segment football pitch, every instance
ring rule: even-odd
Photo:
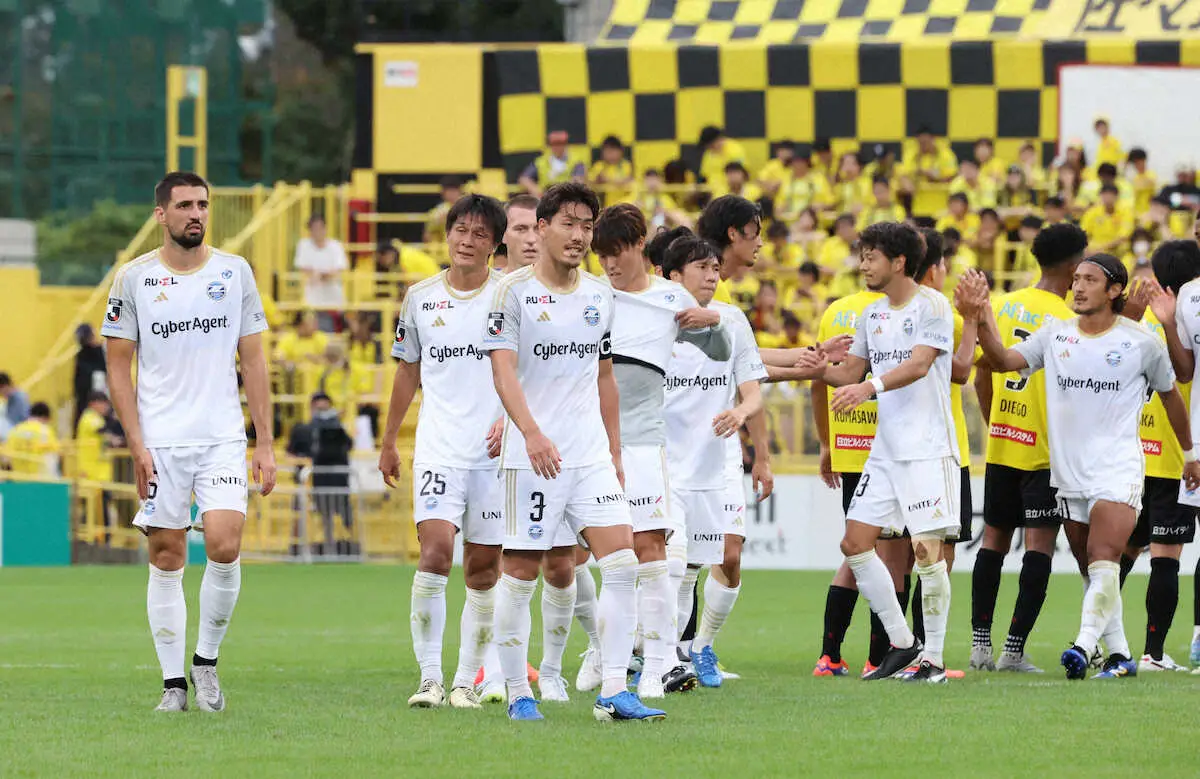
[[[418,683],[407,621],[412,568],[392,566],[245,566],[241,599],[222,652],[221,671],[229,707],[224,714],[156,715],[159,671],[146,625],[144,567],[89,567],[0,571],[0,776],[229,776],[612,777],[905,776],[928,777],[1056,777],[1197,776],[1200,758],[1194,739],[1200,677],[1155,674],[1111,682],[1066,682],[1056,660],[1077,629],[1081,587],[1077,577],[1057,576],[1027,651],[1049,673],[1038,677],[968,673],[966,679],[935,687],[814,677],[828,573],[747,572],[739,605],[716,643],[723,664],[743,677],[720,688],[667,697],[668,720],[658,724],[593,722],[590,696],[573,691],[570,705],[543,704],[546,723],[510,724],[498,705],[480,712],[409,710],[405,702]],[[969,573],[956,574],[947,659],[951,667],[965,668],[969,646]],[[1142,649],[1145,577],[1133,575],[1126,588],[1126,623],[1134,652]],[[1187,658],[1191,618],[1190,576],[1183,579],[1180,609],[1166,650],[1180,660]],[[453,674],[462,591],[458,570],[449,590],[446,673]],[[865,660],[867,611],[861,600],[846,645],[846,659],[856,671]],[[189,608],[188,653],[194,647],[200,568],[190,568],[185,579]],[[1000,595],[997,643],[1015,594],[1016,577],[1007,575]],[[572,682],[585,640],[576,625],[565,665]],[[535,614],[533,659],[538,658],[540,629]]]

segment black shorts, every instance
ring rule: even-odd
[[[1146,476],[1141,511],[1129,542],[1129,546],[1144,547],[1151,543],[1168,544],[1185,544],[1194,541],[1196,526],[1196,508],[1178,503],[1179,480]]]
[[[1057,504],[1056,491],[1050,484],[1050,469],[1027,471],[1007,466],[988,463],[985,469],[984,518],[986,525],[1007,530],[1024,527],[1053,527],[1061,524],[1062,518]]]
[[[971,492],[970,468],[964,465],[961,469],[960,506],[960,518],[961,522],[958,536],[955,541],[964,542],[972,539],[973,504]],[[860,481],[861,473],[842,473],[842,495],[843,513],[847,512],[854,493]],[[908,537],[908,530],[903,531],[904,537]]]

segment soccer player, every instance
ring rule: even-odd
[[[631,204],[619,204],[606,209],[597,220],[592,245],[613,287],[616,307],[612,335],[613,369],[619,391],[622,458],[626,475],[625,491],[629,501],[634,531],[634,547],[639,559],[638,610],[644,646],[644,664],[637,690],[642,698],[662,698],[667,685],[673,691],[695,686],[695,676],[684,667],[671,663],[676,639],[676,605],[686,563],[682,556],[667,562],[667,537],[672,528],[664,417],[664,380],[675,349],[693,348],[709,360],[726,364],[732,353],[732,338],[718,311],[704,307],[679,283],[648,273],[645,252],[646,225],[640,209]]]
[[[1046,598],[1054,550],[1061,521],[1051,477],[1045,406],[1045,378],[1040,372],[1027,377],[1002,376],[983,359],[978,363],[975,386],[982,414],[989,426],[986,456],[983,535],[972,576],[972,647],[969,665],[970,669],[1037,673],[1041,670],[1025,656],[1024,647]],[[991,305],[1003,345],[1008,349],[1027,339],[1050,322],[1067,320],[1075,316],[1065,300],[1088,242],[1087,234],[1074,224],[1062,223],[1043,228],[1034,239],[1032,250],[1042,273],[1037,285],[994,298]],[[1013,614],[999,663],[994,659],[991,632],[1004,557],[1012,547],[1012,537],[1017,528],[1024,528],[1024,554]],[[1064,526],[1072,549],[1084,550],[1078,525]]]
[[[511,198],[505,206],[507,225],[503,240],[507,260],[503,270],[509,273],[531,264],[538,258],[540,251],[540,238],[537,228],[536,212],[538,199],[530,195],[522,194]]]
[[[163,228],[163,246],[120,267],[114,280],[101,333],[107,338],[107,370],[110,393],[132,454],[138,495],[143,503],[132,523],[147,535],[149,552],[148,618],[164,681],[159,711],[186,711],[188,699],[185,675],[186,605],[182,584],[193,493],[202,519],[207,561],[200,589],[199,636],[190,673],[199,709],[213,713],[226,707],[216,670],[219,649],[239,596],[241,576],[239,557],[247,504],[246,436],[238,386],[237,359],[257,439],[251,463],[253,476],[265,496],[274,489],[275,475],[268,375],[261,334],[268,328],[251,268],[245,260],[205,245],[210,190],[204,179],[191,172],[170,172],[155,186],[155,218]],[[138,366],[136,392],[131,373],[135,352]]]
[[[842,549],[859,589],[883,624],[893,646],[868,679],[889,678],[920,659],[919,668],[906,678],[911,681],[937,683],[946,681],[943,651],[951,590],[942,542],[959,531],[960,464],[950,401],[953,333],[953,319],[949,302],[939,293],[914,281],[923,261],[924,245],[915,229],[896,223],[882,223],[868,227],[862,234],[860,269],[868,288],[886,296],[868,305],[856,324],[854,342],[847,359],[824,370],[823,382],[838,387],[829,403],[835,411],[850,411],[873,396],[878,396],[878,428],[864,470],[849,507]],[[883,529],[909,529],[921,585],[926,644],[917,641],[906,622],[887,569],[873,549]],[[868,369],[874,378],[862,381]]]
[[[1148,546],[1150,554],[1150,573],[1145,602],[1147,618],[1144,651],[1138,665],[1138,672],[1186,671],[1165,652],[1165,641],[1173,621],[1179,598],[1179,562],[1184,546],[1195,539],[1196,507],[1179,502],[1183,455],[1176,439],[1166,434],[1170,423],[1165,408],[1158,396],[1152,396],[1143,409],[1140,428],[1146,475],[1142,509],[1125,553],[1121,559],[1121,585],[1142,550]],[[1165,342],[1164,326],[1152,309],[1156,309],[1170,322],[1174,317],[1173,299],[1179,299],[1181,287],[1200,276],[1200,246],[1191,240],[1165,241],[1153,254],[1152,265],[1158,285],[1171,291],[1171,296],[1159,295],[1151,301],[1151,310],[1145,313],[1142,323]],[[1190,382],[1176,382],[1186,402],[1190,389]],[[1177,373],[1177,379],[1190,376]]]
[[[421,555],[412,585],[411,628],[414,650],[421,674],[419,690],[409,699],[409,707],[432,708],[447,703],[456,708],[477,709],[481,706],[472,681],[491,638],[503,534],[503,488],[487,449],[487,432],[502,410],[490,383],[491,370],[482,343],[491,300],[502,274],[488,269],[489,260],[507,225],[501,203],[487,196],[467,195],[451,206],[444,220],[451,268],[410,288],[403,301],[392,352],[398,360],[378,466],[387,485],[394,488],[402,467],[396,441],[404,418],[419,385],[424,388],[413,456],[413,507]],[[459,662],[448,696],[443,686],[442,647],[446,616],[445,590],[453,560],[455,535],[462,532],[466,599],[462,614]]]
[[[526,677],[531,600],[543,554],[551,549],[559,526],[565,522],[586,542],[600,565],[602,585],[598,601],[603,682],[592,713],[599,720],[662,719],[666,713],[646,707],[636,695],[626,689],[626,669],[632,650],[637,619],[635,586],[637,571],[629,509],[623,492],[617,390],[612,367],[611,334],[614,300],[610,286],[580,269],[589,246],[599,206],[596,194],[583,185],[569,181],[549,188],[536,209],[543,250],[534,264],[507,276],[500,282],[486,327],[485,347],[490,351],[494,384],[507,414],[500,458],[506,493],[506,529],[500,588],[495,617],[495,637],[508,687],[510,720],[543,720]],[[574,557],[573,547],[564,547],[560,554]]]
[[[1200,342],[1200,280],[1192,278],[1175,290],[1173,286],[1196,274],[1196,262],[1200,249],[1196,243],[1182,240],[1166,242],[1159,249],[1152,260],[1156,275],[1169,292],[1151,300],[1151,310],[1162,324],[1173,366],[1178,378],[1194,385],[1196,374],[1195,344]],[[1200,563],[1197,564],[1197,576],[1194,583],[1196,599],[1191,657],[1192,664],[1200,669]],[[1192,425],[1200,416],[1200,400],[1194,390],[1190,397]],[[1179,502],[1188,506],[1196,506],[1200,501],[1197,494],[1180,491]],[[1190,533],[1178,531],[1177,540],[1191,540]],[[1181,528],[1183,517],[1177,517],[1172,527]],[[1152,612],[1148,605],[1148,617],[1154,619],[1156,613],[1166,614],[1157,610]],[[1159,564],[1164,569],[1170,564]],[[1152,566],[1152,584],[1155,571]],[[1194,426],[1193,437],[1198,432]],[[1154,557],[1154,545],[1150,552]]]
[[[1087,525],[1088,586],[1083,601],[1081,627],[1075,642],[1060,658],[1070,680],[1085,677],[1089,658],[1102,637],[1110,654],[1102,671],[1093,678],[1120,678],[1137,674],[1123,628],[1118,561],[1135,526],[1143,491],[1143,454],[1139,431],[1140,416],[1148,391],[1158,392],[1184,455],[1184,481],[1187,489],[1200,488],[1200,465],[1193,450],[1187,408],[1174,383],[1175,377],[1166,346],[1142,325],[1120,316],[1129,275],[1120,261],[1108,254],[1089,255],[1076,269],[1072,286],[1074,318],[1044,324],[1034,335],[1011,348],[1005,348],[996,323],[986,304],[986,281],[975,271],[965,278],[964,303],[981,313],[980,344],[995,372],[1020,372],[1023,377],[1045,368],[1047,433],[1050,441],[1051,477],[1064,519]]]

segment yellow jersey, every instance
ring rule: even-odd
[[[426,217],[425,230],[426,241],[430,243],[445,243],[447,239],[445,221],[453,204],[443,201],[428,212]]]
[[[1157,393],[1151,392],[1141,415],[1140,433],[1145,463],[1145,476],[1150,477],[1178,480],[1182,477],[1183,453],[1169,422],[1162,400]],[[1150,329],[1165,343],[1163,326],[1148,308],[1142,323]],[[1177,383],[1176,385],[1183,397],[1185,405],[1190,407],[1190,383]]]
[[[952,382],[950,389],[953,419],[956,429],[960,463],[964,467],[969,466],[971,453],[966,419],[963,407],[962,385]],[[953,346],[956,353],[962,342],[964,323],[963,317],[955,311],[954,316],[954,323]],[[976,346],[976,360],[981,352],[980,348]]]
[[[885,222],[903,222],[906,218],[906,213],[901,205],[895,204],[890,206],[878,206],[865,208],[861,211],[857,220],[856,227],[860,232],[874,224]]]
[[[702,156],[700,174],[712,192],[714,198],[729,191],[726,181],[725,169],[728,164],[735,161],[745,164],[746,160],[745,150],[739,142],[729,138],[725,138],[722,150],[718,153],[707,149]]]
[[[1127,207],[1118,203],[1110,214],[1102,205],[1094,205],[1085,212],[1080,221],[1080,226],[1087,234],[1090,242],[1095,245],[1100,244],[1107,244],[1120,239],[1128,239],[1134,227],[1134,220],[1132,211]]]
[[[788,269],[796,269],[803,263],[805,259],[802,247],[796,244],[786,243],[780,251],[773,243],[765,243],[760,250],[760,258],[776,267]]]
[[[923,153],[917,148],[913,150],[912,154],[900,165],[900,171],[908,175],[913,175],[924,172],[930,172],[939,179],[945,179],[958,169],[959,165],[957,157],[948,146],[937,144],[933,153]]]
[[[776,200],[779,217],[786,222],[794,221],[802,211],[810,207],[818,208],[828,204],[832,199],[827,180],[822,176],[811,171],[808,175],[798,178],[793,176],[782,184],[776,196]]]
[[[1045,372],[1039,371],[1027,379],[1011,373],[992,373],[992,394],[986,462],[1028,471],[1041,470],[1050,467],[1045,410]],[[993,299],[992,305],[1002,342],[1007,349],[1028,338],[1049,320],[1074,318],[1075,314],[1063,299],[1051,292],[1037,288],[1025,288]]]
[[[877,401],[872,399],[847,412],[828,411],[829,441],[832,471],[839,473],[858,473],[862,471],[870,451],[877,425]],[[882,293],[873,292],[864,290],[851,294],[832,303],[822,317],[816,340],[822,343],[830,338],[843,334],[854,335],[857,321],[867,305],[882,297]]]
[[[720,279],[717,284],[713,300],[733,305],[733,296],[732,298],[730,283],[724,279]]]
[[[957,229],[964,240],[970,240],[974,238],[979,228],[980,220],[978,214],[969,211],[960,218],[948,213],[937,221],[936,226],[937,231],[942,232],[951,227]]]
[[[601,202],[608,206],[624,202],[631,202],[633,198],[632,186],[633,174],[632,163],[624,158],[614,165],[600,159],[591,166],[588,177],[601,196]],[[624,184],[614,183],[624,181]],[[604,182],[599,182],[602,177]]]
[[[318,360],[323,356],[329,341],[328,334],[317,330],[310,337],[302,337],[294,331],[290,331],[280,336],[275,349],[275,359],[282,362],[301,363],[314,360]]]
[[[1106,163],[1110,163],[1120,168],[1125,160],[1125,154],[1122,148],[1120,141],[1110,134],[1100,140],[1098,147],[1095,164],[1098,165]]]
[[[856,270],[858,263],[850,245],[840,237],[835,235],[824,241],[817,259],[817,263],[823,272],[836,275],[840,272],[848,270]],[[846,260],[854,256],[853,267],[848,266]]]
[[[967,197],[970,210],[975,211],[996,206],[996,188],[990,179],[979,178],[973,187],[962,175],[958,175],[949,183],[949,194],[963,194]]]
[[[56,435],[48,423],[32,418],[20,423],[12,428],[5,443],[5,450],[13,472],[28,475],[53,475],[54,469],[49,457],[59,450],[59,443]]]
[[[107,426],[107,420],[100,414],[89,408],[82,413],[76,428],[75,439],[77,456],[76,465],[79,477],[88,480],[109,482],[113,480],[113,465],[107,449],[104,431]]]
[[[1133,173],[1132,186],[1135,199],[1134,208],[1135,214],[1143,214],[1149,210],[1150,201],[1159,190],[1157,175],[1152,171],[1148,170],[1143,173]]]

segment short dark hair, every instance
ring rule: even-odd
[[[948,197],[948,202],[960,202],[965,205],[969,205],[969,199],[965,193],[961,192],[954,192]]]
[[[35,402],[30,409],[30,417],[37,418],[49,418],[51,414],[50,407],[44,402]]]
[[[543,193],[536,210],[536,216],[539,221],[544,220],[548,222],[565,206],[572,204],[577,204],[585,206],[591,210],[593,223],[600,213],[600,206],[598,198],[595,192],[585,184],[573,181],[568,181],[551,186]]]
[[[686,182],[690,169],[688,165],[684,160],[677,158],[667,162],[663,168],[663,178],[666,183],[672,183],[681,184]]]
[[[102,401],[107,403],[110,400],[105,392],[98,390],[92,390],[86,397],[86,402],[89,404]]]
[[[1118,173],[1116,166],[1111,163],[1106,162],[1099,165],[1096,172],[1098,177],[1105,176],[1116,177]]]
[[[683,226],[678,226],[670,229],[660,229],[645,246],[644,253],[653,265],[660,269],[664,267],[666,251],[673,242],[684,237],[695,237],[691,230]]]
[[[596,254],[604,256],[613,256],[626,249],[634,247],[638,241],[646,239],[647,228],[644,216],[638,207],[630,203],[619,203],[603,210],[595,223],[591,247]]]
[[[615,148],[624,151],[624,146],[618,137],[614,135],[609,135],[604,138],[601,144],[602,148]]]
[[[1102,269],[1107,280],[1105,288],[1109,289],[1115,284],[1120,284],[1122,288],[1122,294],[1112,301],[1112,310],[1116,313],[1120,313],[1125,306],[1127,299],[1125,294],[1129,289],[1129,279],[1128,272],[1122,262],[1112,254],[1100,253],[1085,257],[1083,262],[1095,264]]]
[[[1151,258],[1151,262],[1156,279],[1160,285],[1178,295],[1181,287],[1188,282],[1200,276],[1200,245],[1192,240],[1170,240],[1162,243],[1154,252]]]
[[[505,205],[505,213],[514,208],[532,210],[536,212],[539,201],[537,197],[527,194],[518,194],[509,199]]]
[[[732,171],[738,171],[747,176],[748,178],[749,174],[745,166],[740,161],[734,160],[726,164],[723,171],[727,174]]]
[[[788,228],[786,224],[780,221],[773,221],[768,227],[766,231],[766,237],[770,239],[779,238],[786,238],[788,235]]]
[[[1158,194],[1151,198],[1150,203],[1164,206],[1168,208],[1172,208],[1172,204],[1169,198],[1159,194]]]
[[[166,174],[162,180],[156,185],[154,193],[156,207],[165,208],[171,201],[171,194],[173,189],[180,186],[205,188],[206,192],[210,191],[210,187],[207,181],[199,175],[190,171],[173,171]]]
[[[398,258],[400,253],[397,246],[390,242],[383,242],[378,245],[376,252],[380,255],[390,253],[395,253]]]
[[[722,129],[716,126],[710,125],[702,129],[699,136],[699,146],[706,147],[725,135]]]
[[[1128,154],[1128,162],[1146,161],[1148,158],[1147,152],[1141,147],[1133,147]]]
[[[921,237],[915,229],[899,222],[881,222],[869,226],[860,234],[859,243],[862,250],[878,249],[891,261],[903,256],[905,259],[905,275],[914,279],[918,278],[916,274],[924,260],[924,252]]]
[[[1116,184],[1105,184],[1101,186],[1100,190],[1101,194],[1106,193],[1119,194],[1119,190]]]
[[[811,145],[811,151],[814,153],[822,153],[831,151],[831,143],[829,138],[825,137],[817,137]]]
[[[989,147],[994,147],[994,144],[991,138],[981,137],[976,141],[974,145],[977,146],[981,144],[987,145]]]
[[[792,311],[785,309],[782,314],[782,324],[784,328],[791,327],[801,327],[802,324],[797,316]]]
[[[1032,252],[1041,268],[1052,268],[1066,263],[1079,261],[1088,245],[1088,238],[1086,232],[1073,223],[1060,223],[1043,228],[1035,238],[1032,247]]]
[[[990,208],[984,208],[979,211],[979,215],[982,220],[985,217],[990,217],[1000,222],[1000,218],[998,213],[995,209],[988,207]]]
[[[944,261],[944,247],[942,234],[934,228],[921,228],[919,232],[924,241],[925,247],[924,255],[918,268],[913,278],[918,281],[922,280],[932,267]]]
[[[882,185],[888,186],[890,190],[890,183],[889,179],[885,176],[875,176],[872,180],[872,188]]]
[[[835,233],[837,228],[841,224],[848,224],[852,226],[856,226],[856,220],[852,213],[843,213],[836,217],[832,226]]]
[[[305,224],[310,228],[316,223],[319,222],[323,224],[327,223],[323,213],[319,212],[314,212],[309,218]]]
[[[1051,196],[1044,201],[1044,208],[1052,207],[1057,208],[1065,208],[1065,202],[1060,196]]]
[[[948,227],[942,231],[944,247],[948,248],[951,242],[956,243],[961,242],[963,238],[961,231],[954,227]]]
[[[685,266],[691,263],[713,259],[720,260],[720,251],[710,242],[692,235],[686,235],[676,239],[667,247],[662,267],[664,277],[669,278],[672,272],[682,272]]]
[[[507,217],[504,208],[498,200],[490,196],[478,194],[468,194],[457,200],[447,213],[445,224],[445,229],[448,235],[457,220],[478,217],[492,229],[492,243],[497,244],[501,242],[507,227]]]
[[[1022,218],[1019,225],[1021,227],[1026,227],[1040,230],[1044,224],[1044,220],[1040,217],[1031,214]]]
[[[758,205],[743,197],[729,194],[717,198],[711,201],[701,214],[697,226],[697,231],[700,236],[722,251],[731,244],[728,231],[731,227],[741,232],[751,223],[761,226],[761,211]]]
[[[0,372],[0,387],[5,387],[12,386],[13,382],[10,375],[6,372]]]
[[[661,174],[659,170],[654,168],[650,168],[645,171],[643,175],[645,177],[661,177]]]
[[[442,190],[453,189],[461,189],[463,186],[463,182],[458,176],[449,175],[441,178],[439,182],[439,186]]]
[[[967,156],[960,160],[960,165],[970,165],[978,167],[978,162],[972,157]]]
[[[819,278],[820,274],[820,267],[814,261],[805,261],[798,267],[798,274],[805,274],[813,276],[815,278]]]

